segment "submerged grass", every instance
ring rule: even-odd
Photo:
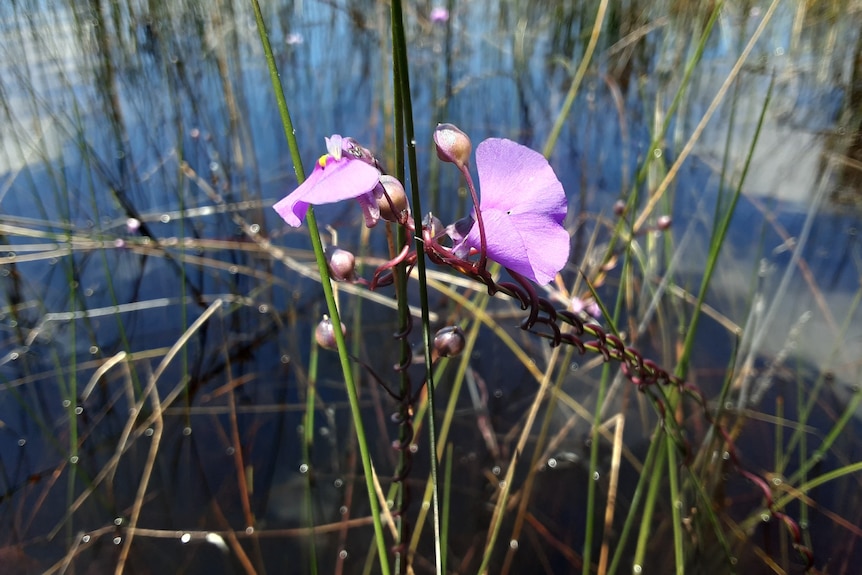
[[[46,34],[64,15],[25,1],[5,9],[2,50],[10,64],[0,86],[5,118],[0,210],[3,339],[0,363],[0,559],[26,572],[66,572],[88,566],[117,573],[146,568],[193,573],[228,564],[240,572],[379,573],[656,572],[787,573],[805,570],[779,514],[795,519],[819,569],[852,574],[860,534],[859,363],[854,356],[860,299],[858,245],[850,243],[836,277],[851,279],[852,291],[823,293],[830,281],[808,249],[837,166],[853,165],[830,151],[809,217],[783,237],[783,204],[751,198],[749,181],[768,166],[760,151],[785,69],[761,75],[757,67],[771,55],[757,52],[783,8],[777,0],[756,17],[741,3],[651,6],[606,1],[588,11],[561,4],[551,22],[540,6],[506,1],[487,10],[479,27],[474,4],[449,2],[445,32],[424,4],[346,2],[329,19],[253,2],[220,2],[219,14],[204,15],[196,2],[131,3],[96,13],[98,50],[85,51],[108,126],[103,134],[88,123],[89,108],[74,89],[85,69],[66,66],[61,34]],[[583,210],[568,221],[575,238],[573,265],[542,294],[563,307],[593,298],[602,310],[601,328],[704,391],[706,404],[684,387],[632,386],[616,362],[602,362],[603,343],[587,345],[593,360],[514,329],[526,313],[504,297],[490,297],[483,285],[436,267],[398,268],[395,297],[348,284],[331,285],[313,209],[306,241],[273,227],[268,206],[276,194],[303,178],[301,154],[328,131],[357,130],[389,150],[419,220],[430,180],[419,168],[434,151],[425,137],[436,118],[455,121],[472,133],[546,140],[545,151],[572,196],[579,177]],[[719,287],[732,273],[741,208],[761,207],[758,254],[786,272],[773,292],[755,260],[728,306]],[[580,140],[595,121],[585,110],[608,104],[597,85],[613,91],[623,150],[609,150],[635,164],[608,166]],[[798,269],[828,326],[825,337],[800,327],[777,335],[769,322],[802,310],[780,306]],[[280,158],[254,158],[265,147],[283,150],[252,110],[278,108],[295,176],[275,191],[257,166]],[[362,246],[365,270],[383,263],[379,229],[356,234],[355,212],[332,223],[341,243]],[[321,286],[338,345],[340,362],[309,339]],[[431,357],[432,329],[453,323],[465,331],[465,353],[449,360]],[[742,14],[737,51],[729,49],[719,86],[704,81],[722,50],[727,18]],[[60,79],[63,106],[56,103],[25,48],[31,41],[46,46],[47,78]],[[167,104],[139,110],[135,74],[168,93]],[[242,68],[250,53],[263,60],[276,97],[260,96],[241,77],[265,78],[263,69]],[[791,11],[793,50],[812,40],[804,2]],[[320,37],[345,39],[350,29],[358,45],[329,58],[314,52]],[[610,216],[598,177],[621,183],[622,215]],[[379,378],[419,391],[416,401],[397,404],[376,384]],[[550,64],[525,48],[531,40],[569,49]],[[449,218],[454,210],[444,195],[459,186],[441,169],[439,208]],[[375,74],[375,96],[366,99],[348,70]],[[453,85],[460,64],[484,53],[490,62]],[[661,65],[656,46],[673,46],[682,59],[647,78]],[[682,197],[691,185],[720,191],[697,199],[693,214]],[[825,340],[818,365],[798,351],[816,338]],[[491,114],[511,79],[516,86],[512,107]],[[356,127],[371,109],[382,111],[386,126]],[[415,436],[386,418],[395,410],[414,421]],[[411,240],[421,255],[422,237],[407,238],[400,226],[395,251]],[[446,73],[445,98],[424,86]],[[88,18],[74,10],[75,27],[87,38]],[[586,169],[576,172],[566,164],[580,153]],[[393,72],[374,72],[376,60],[392,63]],[[671,232],[658,226],[658,215],[672,216]],[[533,86],[528,75],[544,65],[546,74]],[[517,22],[518,42],[500,39]],[[251,14],[260,38],[245,36]],[[756,103],[744,86],[762,83]],[[642,59],[641,75],[620,73]],[[685,169],[709,166],[693,181]],[[70,146],[51,144],[52,129]],[[790,256],[769,252],[783,241]],[[708,139],[723,143],[713,159]],[[21,96],[31,120],[19,118]],[[395,373],[390,366],[423,363]],[[133,135],[146,126],[143,146]]]

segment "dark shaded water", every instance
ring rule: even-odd
[[[312,267],[306,230],[288,230],[268,207],[296,185],[254,22],[245,3],[160,2],[18,2],[0,7],[0,243],[0,424],[0,557],[16,572],[42,572],[67,556],[79,572],[103,572],[114,568],[156,426],[145,424],[108,478],[99,478],[116,452],[132,407],[146,418],[154,407],[141,392],[171,345],[219,297],[226,303],[190,340],[156,382],[162,403],[174,392],[139,525],[155,531],[136,536],[128,566],[135,572],[242,572],[241,546],[252,564],[278,573],[285,563],[307,565],[309,541],[288,530],[306,524],[301,438],[312,327],[322,308],[319,286],[303,272]],[[827,388],[809,422],[817,444],[860,382],[860,187],[859,151],[862,44],[859,7],[801,13],[797,6],[781,6],[669,189],[660,213],[672,213],[677,259],[646,238],[644,286],[655,286],[670,265],[680,286],[696,294],[716,207],[740,175],[770,81],[775,88],[708,302],[723,317],[704,322],[692,374],[709,393],[717,392],[732,351],[754,375],[772,374],[770,387],[751,380],[752,407],[773,415],[777,403],[793,414],[819,374],[828,373]],[[638,168],[650,154],[657,158],[642,189],[654,190],[678,156],[767,9],[735,4],[724,10],[665,137],[652,149],[649,142],[668,111],[705,20],[698,12],[620,3],[612,7],[594,60],[550,159],[567,191],[573,212],[593,215],[573,222],[574,249],[568,281],[600,254],[607,230],[591,248],[596,215],[608,216],[615,201],[631,189]],[[456,173],[434,160],[430,134],[438,121],[454,121],[474,139],[506,136],[541,150],[565,97],[596,15],[566,2],[509,3],[473,2],[457,6],[446,23],[430,21],[430,4],[411,6],[407,18],[418,154],[425,205],[448,223],[466,212]],[[373,2],[268,4],[263,8],[307,170],[323,149],[324,135],[352,135],[385,159],[392,156],[387,11]],[[343,504],[353,518],[365,516],[364,487],[350,488],[357,469],[339,368],[332,356],[322,355],[312,464],[316,524],[335,521]],[[492,491],[484,474],[500,464],[476,432],[477,410],[465,393],[456,426],[454,509],[464,509],[451,538],[452,555],[460,560],[482,549]],[[565,545],[580,549],[585,475],[581,462],[585,424],[579,424],[556,450],[572,464],[539,474],[545,496],[536,497],[535,512]],[[489,420],[505,445],[535,392],[535,384],[489,332],[482,339],[471,365],[489,390]],[[393,313],[377,303],[363,305],[362,355],[382,370],[394,362]],[[831,572],[849,572],[835,556],[858,557],[855,532],[825,513],[813,522],[812,545]],[[359,573],[371,535],[369,527],[318,537],[322,573],[337,565]],[[370,384],[363,393],[383,475],[391,472],[389,406]],[[353,249],[361,244],[356,206],[338,205],[318,209],[319,220],[338,230],[339,245]],[[815,497],[820,505],[859,525],[858,475]],[[575,561],[535,539],[519,543],[521,572],[544,560],[554,572],[580,571]],[[750,424],[754,465],[771,470],[775,427]],[[817,470],[823,471],[860,460],[850,432]],[[590,406],[598,375],[578,372],[564,389]],[[638,344],[671,367],[665,329],[657,327]],[[291,252],[287,267],[249,240],[244,225]],[[626,440],[637,452],[649,425],[632,412]],[[233,530],[241,537],[227,552],[203,534]],[[757,503],[740,480],[729,495],[747,510]],[[545,344],[529,338],[522,343],[541,365]],[[663,572],[672,559],[653,551],[648,567]],[[629,313],[640,318],[650,299],[646,288]],[[755,545],[778,546],[783,535],[769,530]],[[369,243],[374,254],[384,253],[383,233],[376,229]],[[437,295],[434,309],[446,320],[450,305]],[[748,327],[744,338],[719,320]],[[512,307],[501,302],[493,309],[503,317]],[[613,281],[600,292],[614,301]],[[96,384],[98,368],[113,365]],[[460,572],[476,570],[475,556]]]

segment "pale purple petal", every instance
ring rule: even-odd
[[[480,208],[486,233],[487,257],[541,285],[548,284],[566,264],[569,256],[569,234],[562,226],[567,210],[567,200],[562,186],[545,158],[537,152],[506,139],[488,139],[479,144],[476,152],[481,194]],[[481,246],[478,225],[474,225],[466,239],[467,244],[477,249]]]
[[[493,209],[482,211],[484,225],[487,241],[487,258],[528,278],[540,285],[548,284],[566,264],[569,257],[569,234],[562,226],[536,214],[509,214],[502,210]],[[480,250],[480,240],[478,225],[474,225],[467,237],[466,244]]]
[[[494,208],[514,213],[529,213],[545,215],[560,225],[566,217],[567,201],[563,187],[545,158],[537,152],[510,140],[504,139],[487,139],[477,146],[476,154],[481,194],[481,205],[484,210]]]
[[[288,225],[299,228],[310,204],[326,204],[359,197],[369,192],[377,185],[380,175],[377,169],[364,162],[347,158],[338,161],[330,156],[323,156],[315,165],[314,171],[303,183],[290,194],[273,206]]]

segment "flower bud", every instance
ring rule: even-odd
[[[657,229],[662,231],[666,230],[670,228],[672,223],[672,218],[668,215],[663,215],[658,218],[656,223]]]
[[[380,182],[386,192],[377,196],[377,203],[380,213],[380,217],[391,222],[401,222],[405,212],[409,213],[409,206],[406,193],[402,185],[398,179],[389,175],[381,175]]]
[[[320,321],[315,330],[315,339],[318,345],[324,349],[333,350],[337,349],[336,339],[334,333],[334,327],[330,318],[326,315],[324,315],[322,320]],[[346,327],[341,323],[341,330],[343,335],[346,335]]]
[[[440,357],[453,357],[459,355],[464,349],[466,342],[465,336],[461,328],[457,326],[448,326],[439,330],[434,337],[434,349]]]
[[[451,124],[438,124],[434,134],[434,138],[436,146],[437,156],[441,161],[455,163],[459,168],[463,168],[468,165],[472,147],[469,137],[457,127]]]
[[[353,279],[355,266],[355,257],[351,252],[334,246],[326,247],[325,254],[331,277],[337,281],[349,281]]]

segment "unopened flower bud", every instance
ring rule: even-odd
[[[672,223],[672,218],[668,215],[663,215],[658,218],[656,223],[657,229],[663,231],[669,229]]]
[[[381,175],[380,182],[386,192],[377,197],[377,203],[380,213],[380,217],[391,222],[401,222],[406,211],[410,211],[406,193],[402,185],[398,179],[389,175]]]
[[[462,168],[468,165],[472,147],[469,137],[457,127],[451,124],[439,124],[434,133],[437,155],[440,160],[453,163]]]
[[[355,266],[355,257],[351,252],[334,246],[326,247],[325,253],[331,277],[337,281],[348,281],[353,279]]]
[[[453,357],[459,355],[463,350],[466,343],[466,338],[461,328],[457,326],[448,326],[439,330],[434,337],[434,348],[437,354],[441,357]]]
[[[328,316],[324,315],[322,320],[320,321],[315,330],[315,340],[320,347],[330,350],[335,350],[337,346],[336,339],[334,333],[334,327],[332,321]],[[341,330],[343,335],[346,335],[346,327],[341,323]]]

